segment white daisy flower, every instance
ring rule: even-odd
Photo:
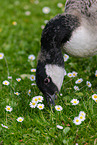
[[[31,75],[30,78],[31,81],[35,81],[35,76],[33,75]]]
[[[85,120],[85,116],[81,115],[78,116],[81,121],[84,121]]]
[[[50,12],[50,8],[48,7],[44,7],[42,10],[42,11],[44,14],[48,14]]]
[[[78,86],[74,86],[74,90],[79,91],[79,87]]]
[[[81,78],[79,79],[75,82],[75,84],[79,84],[84,80]]]
[[[19,83],[21,80],[21,78],[16,78],[16,79]]]
[[[73,78],[73,74],[72,73],[68,73],[67,76],[71,78],[72,76]]]
[[[88,81],[87,80],[86,84],[89,88],[90,87],[93,85]]]
[[[38,101],[38,96],[36,96],[32,98],[32,102],[34,102],[38,103],[39,99]]]
[[[35,4],[39,4],[39,1],[37,0],[34,1]]]
[[[30,102],[30,104],[29,104],[31,108],[35,108],[37,106],[37,102],[33,101],[34,102]]]
[[[3,53],[0,53],[0,59],[3,59],[4,55]]]
[[[72,99],[71,101],[72,105],[77,105],[79,102],[80,101],[76,99]]]
[[[55,108],[58,112],[59,111],[63,110],[63,109],[60,105],[56,105]]]
[[[7,87],[10,83],[6,80],[4,82],[3,80],[3,85],[7,85]]]
[[[28,16],[32,13],[30,11],[26,11],[25,14],[27,16]]]
[[[36,72],[36,69],[31,69],[31,72]]]
[[[97,69],[95,72],[95,77],[97,77]]]
[[[38,109],[42,110],[44,108],[44,104],[38,104],[37,107]]]
[[[30,60],[34,60],[35,58],[36,57],[32,54],[28,56],[29,61]]]
[[[73,121],[74,124],[79,125],[81,124],[81,121],[79,117],[75,117]]]
[[[60,96],[63,96],[63,94],[60,94]]]
[[[4,126],[6,125],[1,124],[2,127],[7,128],[8,128],[8,126]]]
[[[58,3],[57,6],[57,7],[62,8],[63,6],[63,4],[62,3]]]
[[[12,76],[8,76],[8,79],[12,79]]]
[[[42,31],[45,27],[44,25],[41,25],[41,26]]]
[[[63,126],[57,125],[56,127],[59,129],[63,129]]]
[[[16,26],[18,24],[16,23],[18,22],[14,21],[13,20],[12,25]]]
[[[21,94],[18,92],[14,92],[15,95],[19,96]]]
[[[31,90],[28,90],[28,94],[30,97],[31,93]]]
[[[64,54],[63,58],[64,56],[64,62],[65,62],[69,59],[69,55],[65,54]]]
[[[25,119],[23,117],[19,117],[16,119],[18,122],[21,122]]]
[[[78,73],[74,71],[72,73],[73,77],[76,77]]]
[[[85,117],[86,115],[87,114],[83,111],[80,111],[79,114],[80,115]]]
[[[37,84],[33,83],[30,85],[34,86]]]
[[[95,102],[97,99],[97,94],[93,94],[92,97],[92,98]]]
[[[13,109],[12,110],[11,106],[6,106],[5,110],[9,112],[11,112]]]
[[[44,23],[47,24],[48,22],[48,20],[45,20]]]
[[[38,100],[38,102],[42,102],[43,101],[43,97],[41,96],[37,96]]]

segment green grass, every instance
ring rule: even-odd
[[[4,58],[0,62],[0,117],[0,145],[55,145],[62,145],[64,144],[73,145],[77,143],[80,145],[86,145],[84,144],[93,145],[97,145],[97,105],[93,99],[92,101],[92,95],[97,92],[97,79],[95,76],[95,70],[97,70],[97,56],[89,58],[83,59],[74,58],[70,57],[66,63],[65,61],[65,68],[68,73],[74,71],[78,72],[78,77],[71,79],[65,76],[63,85],[60,93],[64,94],[59,96],[58,98],[55,103],[61,105],[64,109],[60,112],[54,111],[48,108],[45,99],[44,100],[45,107],[42,111],[37,108],[34,109],[30,108],[29,104],[31,100],[34,96],[43,95],[36,86],[31,86],[31,81],[27,78],[22,79],[21,82],[17,82],[15,78],[21,77],[22,74],[27,74],[27,76],[34,74],[30,72],[30,68],[36,68],[37,62],[37,57],[38,53],[40,49],[40,41],[42,29],[41,30],[41,25],[45,25],[43,20],[48,20],[53,17],[57,14],[63,12],[62,9],[58,8],[57,4],[59,0],[52,0],[53,1],[45,0],[39,0],[39,4],[35,5],[34,0],[4,0],[0,2],[0,52],[4,53]],[[80,111],[84,111],[86,114],[86,119],[82,124],[78,126],[73,123],[74,117],[78,116]],[[74,91],[73,86],[74,88],[75,82],[79,78],[83,78],[84,81],[78,85],[81,91]],[[45,5],[51,8],[51,12],[46,15],[42,13],[42,9]],[[8,80],[8,75],[13,77],[10,81],[10,86],[5,86],[1,83],[5,80]],[[74,98],[77,98],[80,102],[78,105],[74,106],[69,102]],[[32,63],[28,61],[28,56],[33,53],[36,57],[36,59]],[[13,108],[12,112],[6,112],[5,108],[7,104]],[[24,121],[20,124],[16,119],[20,116],[24,117]],[[87,79],[92,83],[92,88],[87,88],[86,84]],[[63,126],[63,130],[60,130],[55,126],[59,124]],[[30,11],[32,15],[26,16],[25,14],[26,11]],[[28,90],[31,89],[32,94],[28,97]],[[8,129],[2,127],[1,124],[8,125]],[[17,91],[21,94],[17,96],[13,93]],[[12,25],[13,20],[17,22],[16,26]],[[65,4],[64,0],[60,0],[64,4]],[[27,10],[24,10],[26,6]]]

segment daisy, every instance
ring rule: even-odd
[[[18,22],[14,21],[13,20],[12,25],[16,26],[18,24],[16,23]]]
[[[47,24],[48,22],[48,20],[45,20],[44,23]]]
[[[43,101],[43,97],[41,96],[37,96],[38,100],[38,102],[42,102]]]
[[[64,56],[64,60],[65,62],[69,59],[69,55],[65,54],[64,54],[63,58]]]
[[[37,107],[38,109],[42,110],[44,108],[44,104],[38,104]]]
[[[50,12],[50,8],[48,7],[44,7],[42,10],[42,11],[44,14],[48,14]]]
[[[56,105],[55,108],[58,112],[59,111],[63,110],[63,109],[60,105]]]
[[[34,60],[35,58],[36,57],[32,54],[28,56],[29,61],[30,60]]]
[[[85,120],[85,116],[81,115],[78,116],[81,121],[84,121]]]
[[[72,76],[73,78],[73,74],[72,73],[68,73],[67,76],[71,78]]]
[[[72,99],[74,100],[71,100],[72,105],[77,105],[79,102],[80,101],[76,99]]]
[[[79,91],[79,87],[78,86],[74,86],[74,90]]]
[[[76,77],[78,73],[74,71],[72,73],[73,77]]]
[[[31,72],[36,72],[36,69],[31,69]]]
[[[31,75],[30,78],[31,81],[34,81],[35,80],[35,76],[33,75]]]
[[[79,117],[75,117],[73,121],[73,123],[77,124],[75,125],[80,125],[81,123],[81,121]]]
[[[32,13],[30,11],[26,11],[25,14],[27,16],[28,16]]]
[[[80,111],[79,115],[80,115],[85,117],[86,113],[84,111]]]
[[[31,93],[31,90],[28,90],[28,94],[30,97]]]
[[[94,101],[97,100],[97,94],[93,94],[92,97],[92,98]]]
[[[20,93],[16,92],[13,93],[18,96],[20,95]]]
[[[7,128],[8,128],[8,126],[4,126],[6,125],[1,124],[2,127]]]
[[[21,81],[21,78],[19,78],[15,79],[19,82]]]
[[[32,103],[33,101],[37,103],[38,103],[39,99],[38,101],[38,96],[36,96],[32,98]]]
[[[62,8],[63,6],[63,4],[62,3],[58,3],[57,6],[57,7]]]
[[[23,117],[19,117],[16,119],[18,122],[21,122],[25,119]]]
[[[88,81],[87,80],[86,84],[89,88],[90,87],[93,85]]]
[[[3,85],[7,85],[8,87],[9,83],[6,79],[4,82],[3,80]]]
[[[63,126],[57,125],[56,127],[59,129],[63,129]]]
[[[45,27],[44,25],[41,25],[41,26],[42,31]]]
[[[31,85],[33,86],[37,84],[33,83]]]
[[[97,69],[95,72],[95,77],[97,77]]]
[[[34,102],[30,102],[30,104],[29,104],[31,108],[35,108],[37,106],[37,102],[33,101]]]
[[[4,55],[3,53],[0,53],[0,59],[3,59]]]
[[[75,82],[75,84],[79,84],[84,80],[81,78],[79,79]]]
[[[12,79],[12,76],[8,76],[8,79]]]
[[[9,112],[11,112],[13,109],[12,110],[11,106],[6,106],[5,110]]]

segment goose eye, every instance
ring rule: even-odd
[[[44,84],[46,84],[46,85],[50,82],[50,78],[45,78],[44,80]]]

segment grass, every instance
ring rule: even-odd
[[[66,63],[65,61],[65,66],[66,72],[70,72],[75,71],[79,73],[76,78],[71,79],[65,75],[63,85],[56,103],[62,106],[63,110],[59,112],[55,110],[50,109],[46,106],[46,102],[44,98],[45,108],[42,110],[30,108],[29,104],[31,100],[34,96],[42,95],[42,93],[38,90],[37,86],[31,86],[31,81],[29,78],[30,75],[36,73],[31,73],[30,68],[36,68],[37,62],[37,57],[40,47],[40,41],[42,29],[41,30],[41,25],[45,25],[43,20],[48,20],[53,17],[57,14],[63,12],[63,8],[61,9],[56,6],[59,0],[47,1],[43,0],[39,0],[39,4],[35,4],[33,0],[9,0],[5,1],[0,1],[0,52],[4,53],[4,58],[0,60],[0,98],[1,102],[0,115],[0,124],[8,125],[8,129],[4,128],[0,125],[0,145],[56,145],[61,145],[65,144],[69,145],[73,145],[77,143],[80,145],[97,145],[97,106],[96,101],[92,100],[92,96],[95,92],[97,95],[97,77],[95,77],[95,72],[97,69],[97,56],[81,59],[70,57]],[[73,122],[74,117],[78,116],[80,111],[84,111],[86,114],[86,118],[84,122],[77,126]],[[84,81],[78,85],[81,91],[76,91],[73,89],[75,82],[78,78],[83,78]],[[51,12],[47,15],[42,13],[42,8],[46,6],[51,7]],[[73,106],[70,102],[73,98],[77,98],[79,101],[79,105]],[[33,62],[27,60],[30,54],[35,54],[36,58]],[[13,109],[12,112],[7,112],[5,109],[6,105],[10,105]],[[5,80],[7,80],[10,82],[10,86],[5,86],[1,83]],[[20,117],[24,117],[23,123],[17,122],[16,118]],[[93,87],[89,88],[86,85],[86,81],[90,81]],[[63,126],[63,130],[58,129],[55,125],[59,125]],[[26,11],[30,11],[32,15],[26,16],[25,14]],[[16,78],[20,78],[19,77],[23,78],[20,82],[16,82]],[[31,89],[32,94],[28,97],[28,90]],[[15,96],[14,92],[18,92],[21,94],[19,96]],[[12,76],[12,80],[9,80],[7,75]],[[16,26],[12,24],[14,21],[18,22]],[[59,1],[64,4],[64,0]],[[22,74],[26,74],[26,76]]]

